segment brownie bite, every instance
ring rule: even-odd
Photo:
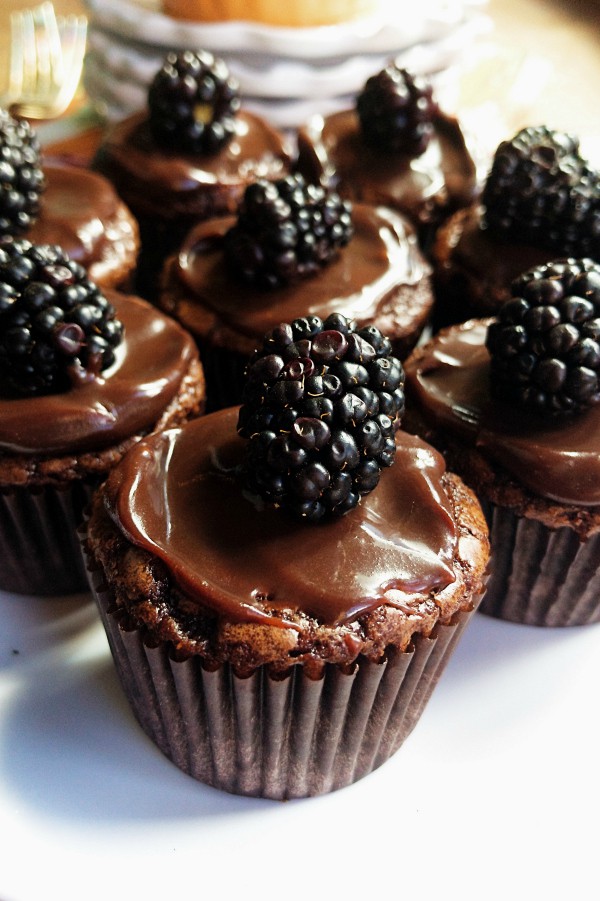
[[[81,264],[95,283],[102,288],[132,289],[134,281],[140,241],[137,221],[109,181],[99,174],[58,161],[48,160],[43,163],[45,186],[41,199],[38,216],[23,236],[32,243],[60,245],[72,259]]]
[[[87,276],[84,269],[55,245],[32,245],[27,240],[0,240],[0,589],[27,594],[63,594],[86,590],[87,583],[76,532],[93,490],[130,447],[151,431],[176,425],[203,411],[205,390],[203,373],[194,340],[174,321],[138,298],[106,289],[103,293]]]
[[[389,342],[377,329],[359,330],[341,316],[334,325],[303,317],[266,335],[248,372],[249,391],[241,408],[227,408],[140,443],[114,471],[95,498],[84,541],[92,584],[123,688],[144,731],[178,767],[200,781],[237,794],[282,799],[320,794],[349,785],[384,763],[400,746],[418,720],[460,634],[480,600],[489,552],[485,521],[476,499],[433,448],[398,428],[404,405],[402,364],[389,353]]]
[[[471,204],[478,194],[476,168],[458,121],[441,111],[426,80],[392,64],[368,80],[354,107],[325,116],[314,116],[298,133],[298,169],[308,180],[330,184],[343,196],[355,201],[386,205],[405,215],[416,227],[422,246],[428,249],[436,229],[455,210]]]
[[[0,109],[0,235],[20,236],[35,244],[60,245],[71,258],[82,265],[95,283],[104,288],[125,288],[130,285],[136,264],[139,245],[139,232],[136,220],[107,180],[82,168],[43,157],[36,133],[27,121],[14,118],[8,111]]]
[[[92,166],[111,181],[140,224],[142,247],[138,269],[138,290],[153,299],[156,295],[158,273],[165,257],[177,249],[185,234],[194,223],[207,218],[234,212],[246,186],[257,178],[275,179],[289,170],[291,159],[287,140],[263,119],[242,108],[237,83],[229,73],[223,61],[203,51],[169,54],[149,88],[148,108],[112,126],[98,151]]]
[[[343,201],[332,191],[306,184],[300,176],[290,176],[274,183],[256,183],[248,188],[237,217],[214,218],[195,227],[187,236],[179,252],[166,262],[158,304],[196,335],[207,376],[209,408],[225,406],[240,402],[244,366],[263,334],[279,322],[292,320],[306,311],[323,318],[339,312],[356,320],[360,326],[374,324],[389,336],[395,354],[403,358],[417,342],[429,320],[433,304],[429,265],[419,248],[415,229],[405,218],[387,208]]]
[[[426,346],[417,349],[406,363],[407,397],[406,428],[430,441],[444,453],[448,466],[461,475],[479,497],[490,525],[492,556],[491,576],[481,611],[510,621],[539,626],[583,625],[600,621],[599,587],[600,539],[600,266],[589,259],[568,259],[545,264],[524,274],[513,283],[512,296],[493,319],[473,320],[441,330]]]
[[[510,283],[523,272],[559,256],[590,257],[600,260],[600,176],[580,154],[578,139],[574,136],[541,126],[523,128],[511,139],[502,142],[497,149],[482,192],[481,203],[459,211],[439,229],[432,251],[436,303],[434,320],[437,327],[477,317],[493,316],[510,296]]]

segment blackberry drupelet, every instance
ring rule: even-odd
[[[239,86],[237,80],[231,75],[224,61],[203,50],[196,51],[170,52],[149,87],[148,99],[150,128],[157,142],[164,146],[181,152],[195,154],[210,154],[216,152],[232,138],[236,129],[236,114],[240,107]]]
[[[511,288],[512,298],[503,305],[496,320],[489,325],[486,344],[491,356],[491,385],[495,395],[546,414],[576,413],[600,402],[600,265],[589,259],[577,260],[570,258],[545,264],[527,272],[515,280]]]
[[[579,142],[576,137],[541,126],[525,128],[509,141],[502,142],[497,149],[482,195],[486,224],[490,231],[512,242],[521,241],[560,252],[564,256],[600,256],[600,176],[580,155]]]
[[[123,326],[115,316],[115,310],[88,277],[83,267],[71,260],[60,247],[51,245],[34,245],[24,240],[5,239],[0,240],[0,389],[5,396],[27,396],[62,392],[74,382],[96,376],[114,362],[116,348],[122,339]]]
[[[425,152],[433,133],[433,118],[437,109],[431,84],[423,78],[413,75],[405,69],[391,63],[379,73],[370,77],[357,98],[356,107],[363,136],[366,142],[376,148],[389,152],[407,154],[413,157],[419,156]]]
[[[15,119],[5,109],[0,109],[0,235],[20,236],[33,224],[39,213],[40,199],[45,181],[40,161],[40,149],[37,136],[27,121]]]
[[[353,321],[334,313],[323,322],[317,315],[298,319],[289,324],[281,324],[267,334],[248,367],[237,432],[248,441],[243,474],[248,491],[310,522],[349,512],[378,483],[382,468],[394,464],[395,432],[404,409],[404,371],[399,361],[390,354],[390,341],[373,326],[357,329]]]
[[[273,182],[260,180],[247,187],[239,208],[237,222],[225,235],[224,248],[227,260],[243,280],[268,288],[278,287],[313,274],[330,261],[343,246],[347,245],[353,234],[350,201],[344,201],[334,192],[319,186],[309,184],[299,175],[291,175]]]

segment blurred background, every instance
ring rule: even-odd
[[[190,43],[203,39],[225,58],[240,79],[247,103],[267,111],[281,126],[295,126],[312,110],[327,111],[355,92],[382,60],[400,53],[409,66],[434,74],[445,107],[451,107],[466,120],[465,124],[490,146],[524,124],[540,124],[577,133],[590,153],[596,154],[600,148],[600,106],[592,100],[593,87],[600,82],[600,6],[596,0],[486,0],[430,2],[418,4],[399,2],[391,6],[390,21],[379,33],[345,35],[335,44],[320,44],[302,37],[289,43],[256,33],[256,29],[234,29],[224,26],[192,26]],[[178,22],[175,32],[158,10],[159,0],[55,0],[57,14],[86,13],[89,19],[88,58],[84,77],[89,96],[78,95],[77,103],[92,101],[101,115],[117,118],[143,102],[143,83],[171,42],[186,42],[186,31]],[[11,11],[30,5],[22,0],[2,0],[0,15],[0,83],[7,84]]]

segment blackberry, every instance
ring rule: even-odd
[[[576,413],[600,402],[600,264],[588,259],[567,258],[548,263],[526,272],[513,282],[511,289],[512,298],[503,305],[496,320],[488,326],[486,345],[491,355],[491,385],[495,394],[530,409],[550,414]]]
[[[600,256],[600,177],[580,154],[577,137],[541,126],[525,128],[509,141],[502,142],[497,149],[482,195],[485,222],[490,231],[512,242],[521,241],[568,256]]]
[[[247,187],[239,208],[237,222],[225,235],[224,246],[225,255],[232,268],[245,281],[269,288],[281,286],[297,279],[312,275],[331,260],[340,248],[349,243],[353,233],[350,201],[344,201],[334,192],[319,186],[307,184],[301,175],[291,175],[272,182],[260,179]]]
[[[115,362],[115,349],[122,339],[123,325],[115,317],[115,310],[88,277],[83,267],[71,260],[60,247],[51,245],[35,245],[25,240],[13,240],[5,238],[0,240],[0,390],[4,396],[25,396],[55,393],[65,390],[75,381],[95,376]]]
[[[297,516],[316,522],[325,516],[345,514],[377,485],[382,468],[393,464],[395,453],[395,432],[404,408],[404,371],[399,361],[390,354],[390,341],[373,326],[357,329],[354,322],[337,313],[322,321],[317,315],[298,319],[289,324],[281,324],[267,334],[249,364],[239,413],[238,433],[248,440],[243,475],[249,491]]]
[[[26,120],[14,119],[5,109],[0,109],[0,235],[18,236],[27,231],[39,214],[40,197],[44,187],[44,176],[41,168],[39,143],[35,133]]]
[[[424,153],[433,134],[433,119],[437,109],[431,84],[425,79],[414,75],[394,64],[390,64],[380,72],[370,77],[357,98],[356,107],[363,137],[368,144],[388,152],[401,153],[416,157]]]
[[[166,147],[190,154],[210,154],[215,152],[229,141],[236,132],[236,114],[240,107],[239,86],[237,80],[232,76],[223,60],[203,50],[195,52],[185,51],[178,53],[172,52],[167,55],[162,66],[151,83],[148,94],[149,118],[150,127],[157,142]]]

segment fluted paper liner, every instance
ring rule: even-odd
[[[136,717],[145,732],[174,764],[199,781],[231,793],[274,799],[302,798],[330,792],[351,784],[380,766],[397,750],[416,724],[472,612],[458,613],[450,625],[438,625],[431,638],[417,636],[407,652],[391,651],[382,663],[359,662],[349,669],[329,664],[320,680],[310,680],[298,664],[284,678],[273,678],[263,665],[247,678],[238,678],[228,664],[208,672],[198,656],[180,662],[172,659],[167,646],[147,647],[138,631],[125,631],[114,612],[113,593],[104,583],[102,572],[91,568],[90,579],[122,686]]]
[[[583,625],[600,621],[600,535],[594,535],[582,542],[569,526],[553,530],[538,521],[515,515],[510,509],[482,502],[489,523],[493,562],[485,596],[479,608],[482,612],[495,617],[522,624],[557,627]]]
[[[82,519],[82,512],[91,497],[93,485],[76,480],[60,487],[46,487],[36,490],[24,486],[0,491],[0,589],[21,594],[56,595],[87,591],[89,587],[86,572],[82,560],[77,531]]]

